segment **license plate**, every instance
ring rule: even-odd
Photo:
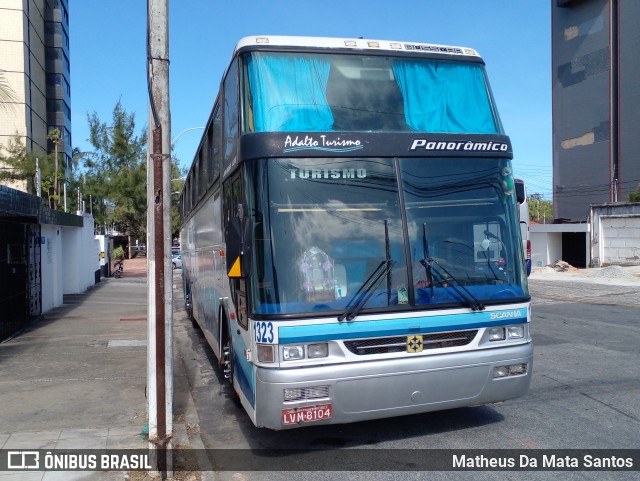
[[[317,405],[294,408],[286,409],[282,409],[282,424],[286,425],[291,424],[295,424],[303,422],[313,422],[332,418],[332,404],[323,404],[321,405]]]

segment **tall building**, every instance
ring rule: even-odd
[[[58,146],[60,169],[67,169],[72,154],[70,84],[70,61],[68,0],[0,0],[0,74],[4,81],[2,86],[9,87],[11,100],[0,107],[0,145],[6,145],[17,133],[30,151],[54,152],[54,145],[48,138],[50,132],[57,128],[61,135]],[[21,190],[27,190],[27,181],[10,186]]]
[[[553,165],[554,217],[575,221],[587,221],[590,205],[624,201],[640,185],[640,89],[637,84],[640,74],[640,0],[552,0],[552,62],[553,80],[552,95],[553,117]]]

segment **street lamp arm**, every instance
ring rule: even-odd
[[[191,127],[186,129],[185,129],[180,132],[175,136],[171,142],[171,146],[173,147],[173,146],[178,139],[185,133],[192,130],[203,130],[207,127]]]

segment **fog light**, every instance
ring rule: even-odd
[[[329,398],[329,385],[321,385],[317,386],[313,386],[298,388],[284,388],[284,401],[286,402],[307,400],[316,399]]]
[[[527,366],[526,362],[521,364],[517,364],[509,366],[509,375],[519,375],[526,374],[527,370]]]
[[[304,358],[304,350],[303,346],[283,346],[283,361],[295,360],[299,360]]]
[[[284,389],[284,400],[285,402],[290,401],[295,401],[304,399],[303,394],[303,390],[300,388],[286,388],[288,389]]]
[[[505,338],[505,332],[504,328],[500,327],[501,328],[491,328],[487,331],[489,331],[489,341],[495,341],[504,340]]]
[[[516,326],[510,326],[507,328],[508,334],[508,338],[511,339],[520,339],[524,337],[524,327],[523,325],[520,325]]]
[[[527,373],[527,369],[528,367],[527,363],[520,363],[518,364],[504,366],[494,367],[493,376],[495,378],[502,378],[510,376],[514,376],[523,375]]]
[[[509,374],[509,368],[506,366],[499,366],[501,367],[496,367],[494,368],[493,377],[496,378],[500,378],[507,377]]]
[[[307,347],[307,354],[308,358],[319,358],[328,357],[328,343],[320,343],[318,344],[309,344]]]
[[[260,362],[271,363],[275,361],[274,354],[274,346],[265,344],[257,344],[258,361]]]

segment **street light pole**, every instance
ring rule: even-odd
[[[196,130],[203,130],[206,128],[204,127],[191,127],[183,130],[176,135],[171,142],[172,149],[174,145],[179,138],[185,133],[189,131]]]

